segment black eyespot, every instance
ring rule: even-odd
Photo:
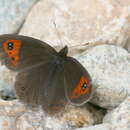
[[[82,86],[82,90],[84,90],[88,87],[86,83],[85,82]]]
[[[13,44],[14,43],[10,42],[8,44],[8,49],[11,50],[13,49]]]

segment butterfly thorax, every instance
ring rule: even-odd
[[[68,49],[68,47],[66,46],[60,50],[56,55],[53,55],[52,61],[53,65],[56,65],[60,66],[64,64],[67,57]]]

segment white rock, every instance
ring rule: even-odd
[[[100,106],[107,108],[107,109],[115,107],[121,103],[129,94],[130,96],[130,54],[124,49],[123,48],[112,45],[100,45],[88,50],[81,55],[77,57],[77,58],[81,64],[83,64],[90,74],[92,78],[94,87],[93,92],[95,92],[93,96],[92,102]]]
[[[88,127],[80,128],[75,130],[130,130],[130,97],[129,97],[115,109],[111,111],[108,111],[108,112],[104,119],[103,124],[96,125]]]
[[[32,6],[37,0],[0,0],[0,34],[7,33],[16,33],[22,24],[29,11]]]
[[[25,107],[25,105],[21,104],[18,100],[10,101],[5,101],[0,99],[0,130],[10,129],[13,130],[25,130],[30,129],[35,130],[33,129],[40,130],[72,130],[72,128],[78,128],[79,124],[86,125],[86,126],[91,125],[95,123],[95,118],[97,121],[97,117],[95,117],[96,114],[99,118],[99,114],[102,116],[101,112],[96,110],[92,109],[89,111],[88,109],[75,107],[76,108],[71,107],[62,113],[58,115],[52,116],[50,116],[46,115],[40,107],[33,108],[29,107]],[[74,124],[71,124],[72,123]]]
[[[110,111],[108,111],[107,115],[105,117],[103,122],[105,123],[109,123],[114,126],[115,126],[115,129],[118,130],[130,130],[130,95],[127,99],[126,97],[126,100],[122,103],[115,109]]]
[[[55,45],[60,45],[62,44],[71,46],[72,45],[77,45],[93,41],[98,41],[108,43],[108,42],[117,44],[125,47],[130,45],[129,38],[130,40],[130,1],[128,0],[122,1],[124,0],[118,0],[118,3],[114,0],[104,0],[106,1],[100,0],[81,0],[83,1],[75,0],[72,1],[68,0],[41,0],[35,5],[28,16],[24,25],[20,32],[20,34],[31,36],[38,38],[54,46]],[[56,23],[56,28],[55,26]]]
[[[14,87],[15,77],[16,77],[16,73],[11,71],[4,66],[5,65],[0,65],[0,98],[4,99],[9,100],[16,98]]]
[[[81,128],[75,129],[78,130],[112,130],[112,128],[110,124],[98,124],[100,125],[96,125],[88,127]]]

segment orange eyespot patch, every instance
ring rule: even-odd
[[[79,98],[81,96],[85,94],[89,94],[91,91],[91,86],[90,82],[86,77],[82,76],[80,79],[79,83],[77,85],[73,91],[70,96],[71,99]]]
[[[6,54],[7,54],[10,59],[12,64],[15,66],[19,63],[20,60],[20,56],[19,56],[21,45],[21,41],[19,40],[7,40],[7,41],[3,43],[3,48]]]

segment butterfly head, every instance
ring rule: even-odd
[[[66,57],[68,53],[68,47],[66,46],[60,50],[58,54],[60,55],[58,56],[65,57]]]

